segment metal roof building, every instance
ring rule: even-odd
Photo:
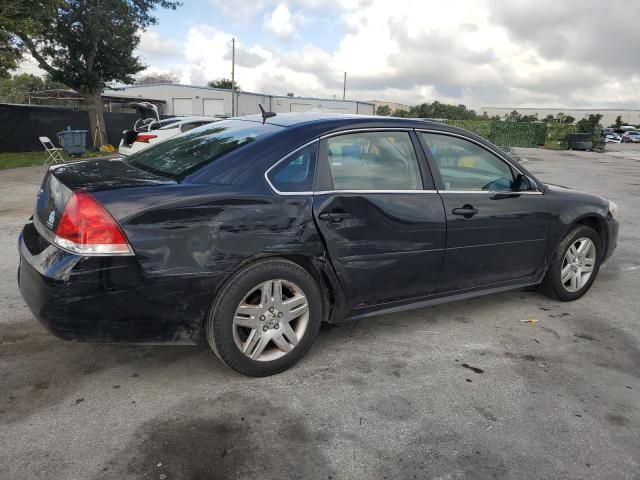
[[[115,90],[107,90],[103,93],[111,97],[122,96],[131,99],[136,97],[156,100],[165,102],[163,113],[167,115],[189,115],[222,116],[244,115],[259,113],[259,103],[267,110],[279,113],[313,111],[356,114],[373,115],[375,107],[372,103],[347,100],[326,99],[306,97],[295,97],[271,95],[240,91],[234,92],[230,90],[179,84],[151,84],[126,86]]]

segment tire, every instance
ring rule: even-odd
[[[268,376],[284,371],[298,362],[310,349],[319,331],[323,311],[322,296],[316,281],[305,269],[293,262],[282,259],[267,259],[250,265],[232,277],[214,301],[205,325],[206,338],[211,348],[221,361],[229,367],[245,375],[256,377]]]
[[[551,298],[567,302],[576,300],[583,296],[589,289],[597,276],[601,262],[602,254],[602,240],[595,230],[587,226],[579,225],[566,235],[557,247],[545,276],[540,286],[541,292]],[[588,247],[588,241],[592,242],[593,250],[589,250],[588,256],[577,260],[576,266],[569,265],[568,252],[570,248],[583,245]],[[566,276],[567,280],[563,282],[563,268]],[[577,279],[574,284],[573,278]]]

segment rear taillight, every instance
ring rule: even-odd
[[[62,215],[55,230],[55,243],[61,247],[74,253],[86,255],[129,255],[133,253],[123,232],[110,214],[88,193],[74,192],[69,199],[63,210]]]
[[[138,142],[147,143],[152,139],[157,138],[157,136],[158,135],[138,133],[136,137],[136,141]]]

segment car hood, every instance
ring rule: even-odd
[[[595,194],[566,186],[548,183],[545,182],[546,192],[557,198],[561,198],[567,201],[579,201],[600,206],[608,206],[609,200],[605,197]]]
[[[570,187],[565,186],[551,183],[545,183],[544,185],[548,188],[554,190],[562,191],[571,190],[572,190],[576,191]]]

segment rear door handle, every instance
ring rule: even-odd
[[[319,219],[329,221],[336,223],[343,221],[344,219],[348,217],[348,214],[344,212],[324,212],[319,214]]]
[[[470,218],[477,214],[479,212],[477,209],[472,206],[467,204],[460,208],[454,208],[452,211],[453,214],[462,216],[466,218]]]

